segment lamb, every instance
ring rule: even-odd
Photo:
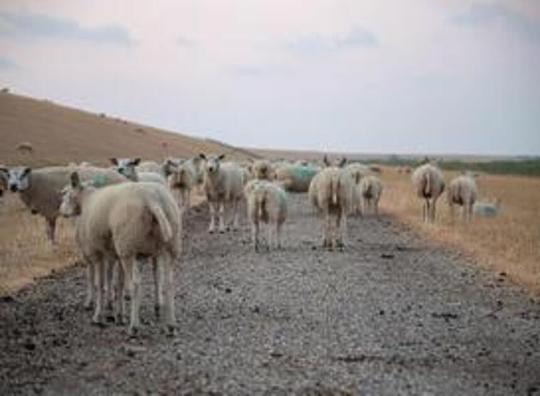
[[[435,222],[436,203],[440,195],[444,192],[445,184],[443,175],[439,168],[429,163],[426,163],[415,169],[411,177],[414,189],[418,197],[424,200],[422,211],[422,218],[424,222],[431,223]]]
[[[225,233],[224,212],[226,203],[232,204],[233,216],[233,230],[238,229],[238,206],[243,194],[243,179],[241,170],[236,164],[230,163],[221,163],[225,156],[224,154],[218,156],[214,155],[207,157],[201,153],[200,157],[205,160],[204,180],[203,186],[209,206],[210,216],[209,232],[213,234],[215,227],[215,222],[216,206],[219,206],[219,233]]]
[[[309,186],[308,196],[311,203],[323,217],[323,247],[332,250],[337,247],[344,247],[347,228],[347,216],[355,199],[355,193],[354,182],[350,174],[343,168],[347,159],[343,159],[338,166],[328,166],[329,164],[325,156],[326,167],[314,177]],[[332,214],[336,217],[335,237],[332,236]]]
[[[475,202],[473,208],[473,213],[478,216],[485,217],[496,217],[502,210],[501,203],[501,199],[497,198],[494,203],[486,202]]]
[[[312,180],[317,173],[317,169],[311,166],[299,165],[283,165],[275,168],[275,180],[279,182],[283,186],[286,191],[295,192],[307,192]]]
[[[8,182],[9,188],[12,192],[18,192],[21,199],[31,211],[34,214],[40,214],[46,219],[46,233],[48,238],[52,245],[56,245],[55,235],[56,221],[59,214],[58,210],[61,202],[61,196],[60,192],[65,185],[69,182],[69,175],[75,169],[70,167],[49,167],[33,170],[28,167],[16,167],[10,169]],[[126,178],[111,170],[91,167],[77,168],[83,181],[89,181],[96,187],[102,187],[111,184],[126,182]]]
[[[270,162],[266,160],[256,160],[251,167],[251,173],[253,178],[261,180],[272,180],[273,176],[273,171],[272,166]]]
[[[259,230],[260,222],[268,224],[268,248],[281,248],[281,229],[287,215],[287,203],[285,191],[277,185],[269,181],[256,179],[249,182],[246,186],[244,190],[247,202],[247,213],[251,224],[252,236],[252,242],[254,250],[258,252],[259,242]]]
[[[376,215],[378,215],[378,206],[379,202],[383,189],[382,183],[378,177],[372,175],[362,178],[358,187],[359,189],[360,200],[362,205],[362,211],[364,214],[367,213],[368,208]]]
[[[474,205],[478,194],[475,180],[469,173],[464,175],[461,175],[452,180],[449,185],[447,191],[447,201],[449,205],[452,221],[454,218],[454,205],[458,205],[462,207],[462,216],[464,221],[470,221],[472,217]]]
[[[115,165],[115,169],[121,174],[126,177],[130,180],[137,182],[141,181],[144,182],[151,182],[158,183],[163,185],[167,184],[165,179],[161,173],[161,166],[157,173],[152,171],[150,172],[141,172],[136,169],[140,162],[140,158],[131,159],[129,158],[111,158],[110,160],[113,165]]]
[[[131,311],[129,329],[129,334],[134,335],[140,326],[139,311],[141,296],[140,276],[137,261],[141,257],[148,257],[159,262],[163,277],[165,294],[165,320],[169,329],[173,331],[175,324],[174,297],[174,263],[180,252],[178,235],[180,229],[178,209],[173,197],[166,187],[150,182],[124,183],[97,190],[82,183],[78,173],[73,171],[70,176],[71,184],[64,190],[61,210],[62,214],[67,217],[80,215],[76,230],[76,240],[86,261],[97,268],[98,289],[93,322],[102,324],[105,272],[107,264],[119,260],[119,278],[115,284],[116,299],[114,308],[115,320],[119,323],[123,322],[124,304],[124,285],[127,284],[131,293]],[[159,304],[160,293],[157,294]],[[161,283],[161,279],[156,282]]]

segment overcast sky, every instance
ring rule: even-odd
[[[8,86],[15,92],[79,107],[202,137],[211,137],[242,146],[399,153],[540,154],[540,0],[467,1],[463,0],[265,0],[91,1],[10,1],[0,0],[0,86]]]

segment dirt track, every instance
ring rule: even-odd
[[[307,208],[305,195],[290,197],[290,219],[285,230],[285,250],[278,252],[254,254],[250,249],[247,226],[241,232],[222,235],[207,235],[206,208],[188,216],[186,228],[192,232],[188,251],[176,271],[178,333],[169,339],[154,322],[150,271],[144,271],[145,291],[141,312],[143,326],[139,340],[128,340],[125,328],[111,324],[104,329],[90,325],[91,314],[81,308],[85,289],[83,268],[79,267],[41,281],[36,287],[0,301],[0,394],[131,394],[135,393],[314,394],[529,394],[540,393],[540,306],[515,287],[508,285],[503,275],[488,274],[464,263],[457,255],[431,247],[386,218],[350,220],[350,245],[343,253],[321,251],[318,220]]]

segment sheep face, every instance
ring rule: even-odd
[[[137,180],[136,166],[140,163],[140,158],[131,159],[129,158],[111,158],[111,162],[115,165],[115,169],[121,174],[127,178],[133,181]]]
[[[222,155],[218,156],[214,156],[204,157],[204,159],[206,159],[205,169],[208,174],[213,175],[211,174],[216,174],[219,172],[221,161],[224,157],[223,153]]]
[[[59,212],[62,216],[67,217],[72,217],[77,216],[81,214],[81,204],[84,187],[81,183],[77,172],[73,172],[71,175],[71,183],[65,187],[61,192],[62,196],[61,204],[59,208]]]
[[[9,170],[8,180],[8,184],[9,188],[12,192],[23,191],[27,189],[30,185],[29,177],[31,173],[31,168],[27,167],[16,167]]]

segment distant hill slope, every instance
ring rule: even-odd
[[[8,165],[27,164],[33,166],[40,166],[58,164],[65,164],[71,161],[89,161],[96,164],[105,165],[110,157],[138,157],[160,161],[167,156],[190,157],[202,152],[209,153],[226,153],[229,158],[241,159],[255,156],[248,151],[208,139],[202,139],[163,130],[111,117],[71,108],[53,103],[47,100],[38,100],[9,93],[0,93],[0,163]],[[17,145],[23,142],[30,142],[33,148],[33,154],[20,153],[16,149]]]

